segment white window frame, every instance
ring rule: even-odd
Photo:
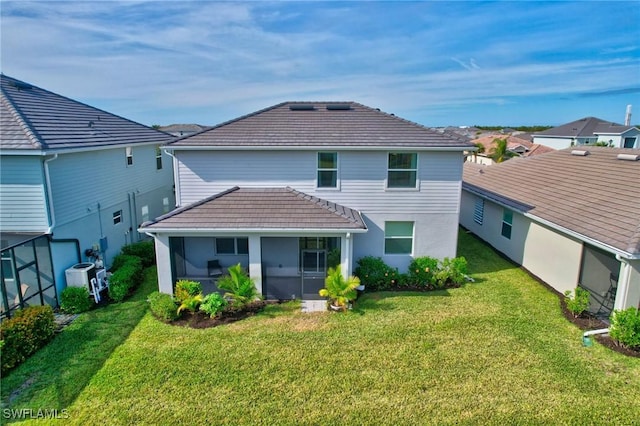
[[[155,154],[156,162],[156,170],[158,170],[158,171],[163,169],[162,152],[162,151],[158,145],[156,148]]]
[[[126,164],[128,168],[129,167],[133,166],[134,162],[133,161],[133,148],[130,146],[127,147],[125,147]]]
[[[418,152],[409,152],[396,151],[392,152],[387,152],[387,172],[385,180],[385,189],[392,191],[414,191],[419,189],[419,181],[418,172],[419,156]],[[415,172],[415,179],[414,186],[399,187],[395,186],[389,186],[389,180],[390,173],[395,172]],[[404,154],[415,155],[415,168],[410,168],[394,169],[390,168],[390,160],[392,154]]]
[[[170,209],[169,204],[169,197],[164,197],[163,200],[163,213],[168,213]]]
[[[384,255],[389,256],[404,256],[413,255],[415,244],[415,221],[385,221],[384,226],[384,242],[383,251]],[[409,253],[387,253],[387,239],[401,239],[405,240],[410,239],[411,243],[411,247]],[[387,236],[387,224],[391,223],[411,223],[412,229],[411,236]]]
[[[316,153],[316,164],[317,168],[316,175],[316,189],[323,190],[335,190],[339,189],[340,185],[339,172],[339,153],[335,151],[320,151]],[[320,186],[320,180],[319,178],[320,172],[334,172],[336,178],[335,182],[335,186]],[[322,168],[320,165],[320,154],[335,154],[335,168]]]
[[[121,210],[117,210],[119,211],[115,211],[112,216],[114,225],[118,225],[118,224],[122,223],[122,215],[123,211]]]
[[[512,236],[513,228],[513,220],[514,214],[513,210],[507,209],[508,208],[503,208],[502,224],[501,229],[501,236],[505,238],[510,240]],[[511,218],[510,222],[505,220],[506,218],[507,213],[510,213]],[[508,235],[505,235],[505,229],[509,229]]]

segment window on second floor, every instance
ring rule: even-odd
[[[337,152],[318,152],[317,157],[317,188],[337,188],[338,182],[338,156]]]
[[[126,165],[129,166],[133,165],[133,158],[132,147],[127,147],[125,148],[126,160]]]
[[[634,148],[636,141],[636,137],[625,137],[623,147],[626,148]]]
[[[417,153],[388,153],[388,165],[387,188],[417,188]]]
[[[157,170],[161,170],[163,166],[162,163],[162,152],[160,148],[161,147],[156,147],[156,168]]]
[[[113,224],[116,225],[122,222],[122,210],[119,210],[113,213]]]
[[[513,212],[507,209],[503,209],[503,218],[502,222],[501,235],[507,239],[511,239],[512,232],[513,218]]]

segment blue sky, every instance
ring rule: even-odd
[[[2,73],[145,124],[197,123],[211,125],[287,100],[353,100],[428,126],[463,125],[557,125],[590,115],[623,123],[626,104],[634,104],[633,123],[640,123],[640,2],[327,2],[264,2],[160,1],[19,2],[1,1],[1,60]]]

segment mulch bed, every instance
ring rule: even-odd
[[[254,315],[263,310],[266,305],[272,303],[277,303],[279,302],[257,300],[248,304],[241,308],[237,308],[229,306],[222,312],[212,318],[203,312],[199,311],[195,313],[187,312],[183,312],[179,319],[169,322],[169,324],[177,326],[188,327],[198,329],[214,327],[235,322]]]

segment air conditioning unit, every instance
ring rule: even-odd
[[[67,286],[76,287],[85,287],[91,294],[90,280],[96,277],[96,273],[95,264],[86,262],[88,263],[80,263],[76,264],[69,268],[65,272]]]

